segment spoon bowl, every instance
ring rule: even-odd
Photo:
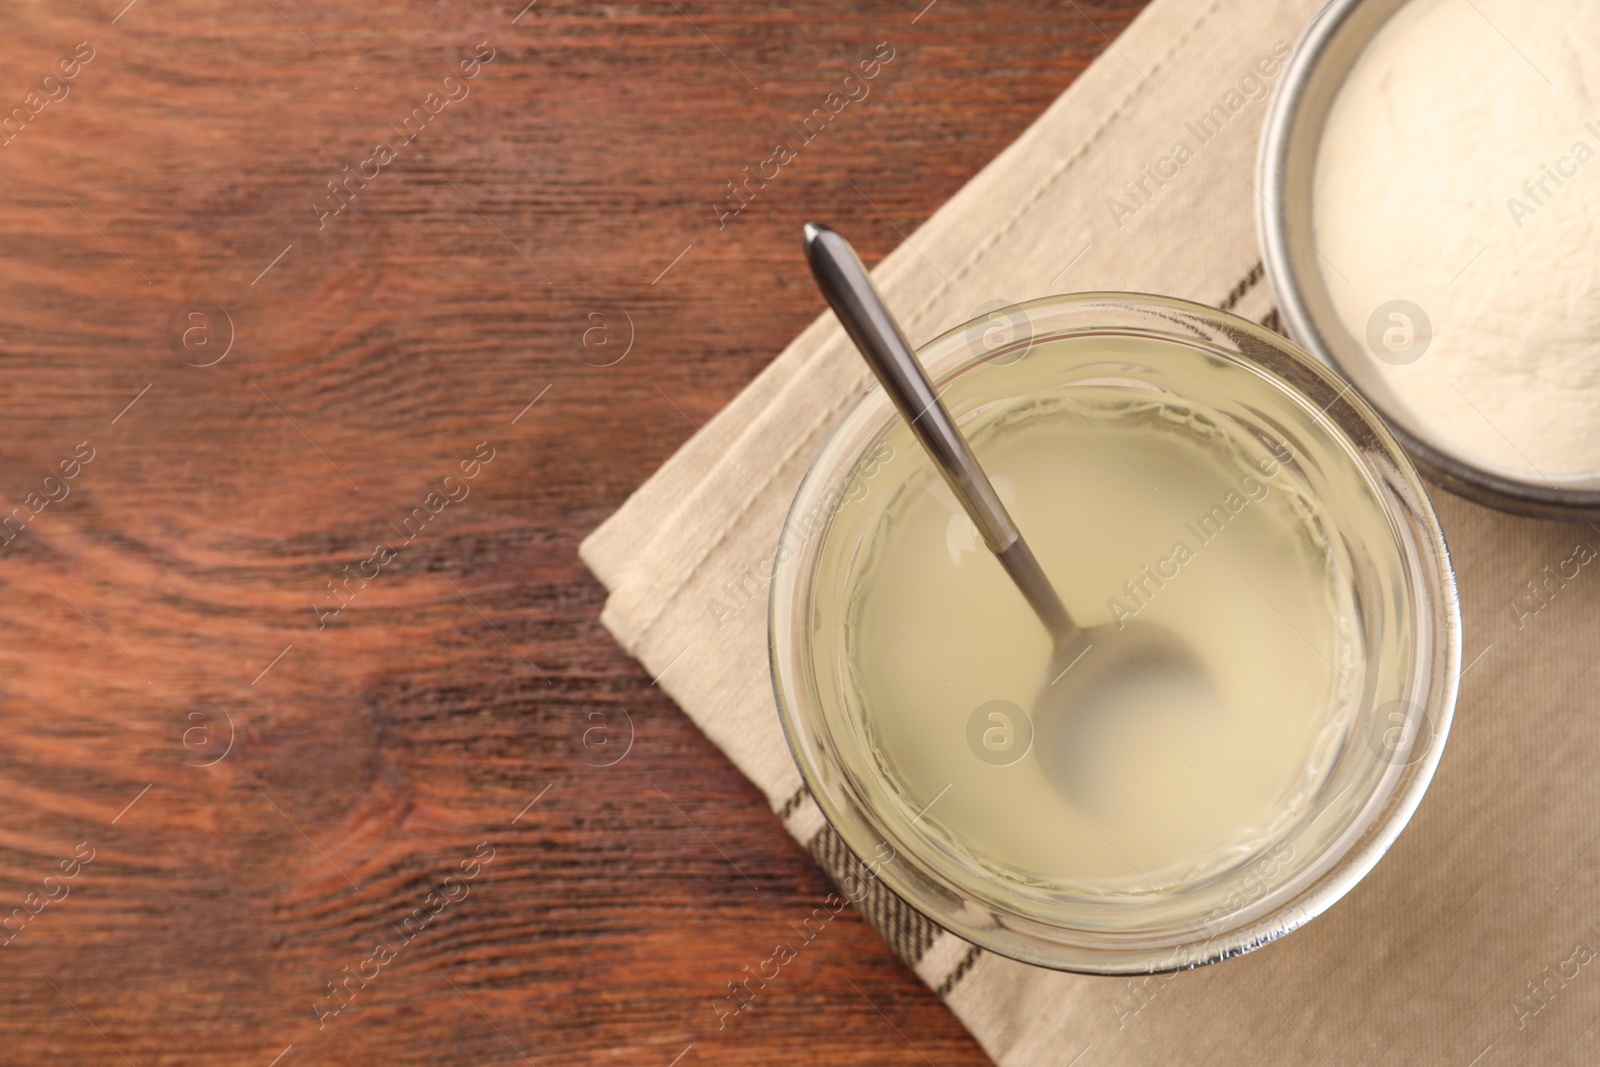
[[[1104,767],[1137,756],[1108,750],[1105,735],[1130,736],[1128,731],[1111,731],[1113,721],[1133,717],[1167,723],[1215,708],[1215,690],[1205,669],[1192,648],[1166,628],[1136,620],[1081,629],[1071,642],[1055,645],[1046,677],[1034,698],[1034,753],[1050,784],[1085,815],[1117,814],[1127,805],[1119,800],[1117,783],[1105,781]]]

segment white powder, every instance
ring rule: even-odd
[[[1600,13],[1596,0],[1413,0],[1391,19],[1362,55],[1336,100],[1323,136],[1315,177],[1314,224],[1321,265],[1341,320],[1366,352],[1369,321],[1389,300],[1410,300],[1432,321],[1433,337],[1420,357],[1407,364],[1405,323],[1382,313],[1379,331],[1392,330],[1385,360],[1371,360],[1410,415],[1408,427],[1426,439],[1432,434],[1515,478],[1560,480],[1600,475]]]

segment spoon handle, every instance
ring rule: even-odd
[[[1079,631],[960,432],[850,244],[834,230],[809,222],[805,227],[805,249],[816,282],[844,328],[976,526],[990,551],[996,556],[1059,645]]]

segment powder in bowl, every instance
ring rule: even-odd
[[[1600,477],[1600,201],[1600,10],[1587,0],[1546,0],[1535,5],[1504,0],[1413,0],[1388,19],[1350,71],[1327,118],[1317,158],[1313,201],[1315,237],[1330,295],[1343,325],[1367,353],[1419,437],[1433,436],[1491,470],[1520,480],[1567,481]]]

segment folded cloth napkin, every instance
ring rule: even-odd
[[[601,621],[766,796],[780,819],[999,1064],[1014,1065],[1193,1063],[1401,1063],[1592,1062],[1600,1024],[1600,910],[1591,893],[1600,869],[1600,732],[1594,720],[1600,622],[1590,608],[1600,584],[1596,528],[1517,519],[1434,493],[1458,568],[1465,622],[1465,675],[1454,727],[1435,784],[1390,855],[1332,911],[1277,944],[1237,961],[1171,976],[1113,980],[1048,972],[984,952],[931,924],[881,886],[826,825],[792,763],[774,709],[765,644],[767,572],[789,501],[822,438],[870,379],[835,319],[820,317],[581,546],[582,557],[610,592]],[[873,272],[912,340],[926,340],[992,306],[1066,291],[1117,288],[1185,297],[1277,326],[1254,233],[1254,156],[1266,102],[1315,0],[1155,0],[1045,114]]]

